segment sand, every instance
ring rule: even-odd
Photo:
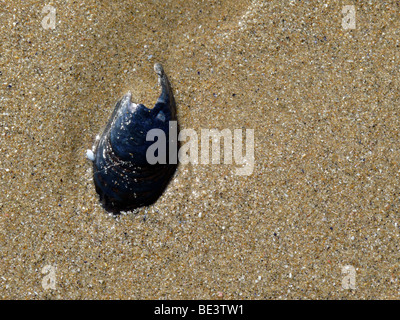
[[[399,223],[400,118],[399,109],[400,7],[397,1],[182,1],[58,1],[1,1],[0,22],[0,298],[5,299],[399,299]],[[162,63],[174,89],[181,129],[254,129],[254,169],[251,175],[235,175],[238,164],[181,164],[165,193],[155,204],[114,218],[101,207],[93,185],[91,163],[84,156],[107,121],[117,100],[130,89],[136,102],[152,106],[160,93],[153,67],[155,62]],[[345,5],[355,5],[355,29],[347,29],[342,10]],[[49,13],[41,10],[48,4],[56,11],[54,30],[41,22]]]

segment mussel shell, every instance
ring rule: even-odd
[[[176,170],[177,164],[169,161],[170,150],[168,141],[170,140],[169,129],[169,122],[177,119],[175,102],[170,85],[161,65],[155,64],[155,70],[158,75],[162,90],[161,94],[154,107],[150,110],[142,104],[132,103],[130,93],[126,94],[116,105],[108,123],[100,137],[94,145],[93,176],[96,190],[105,209],[112,212],[117,213],[152,204],[158,199],[165,189]],[[146,151],[155,141],[146,141],[147,132],[152,129],[161,129],[165,134],[167,139],[166,152],[166,164],[149,164],[146,158]]]

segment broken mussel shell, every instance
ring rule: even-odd
[[[154,67],[161,89],[161,93],[154,107],[150,109],[141,104],[136,104],[131,101],[131,93],[129,92],[118,101],[106,127],[101,135],[97,137],[92,149],[87,151],[87,157],[93,162],[93,172],[94,184],[103,206],[106,210],[115,213],[132,210],[139,207],[153,204],[161,195],[174,174],[177,166],[177,161],[169,161],[177,158],[177,148],[171,148],[171,139],[175,139],[176,134],[171,134],[171,127],[170,122],[176,122],[176,105],[168,79],[160,63],[156,63]],[[153,163],[155,161],[148,161],[147,150],[154,143],[155,139],[148,141],[147,134],[152,129],[162,130],[166,138],[165,148],[159,149],[158,152],[165,152],[164,161]]]

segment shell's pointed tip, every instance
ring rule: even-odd
[[[154,66],[154,70],[160,77],[164,72],[162,65],[159,63],[155,63]]]
[[[92,150],[88,149],[86,151],[86,156],[88,160],[93,161],[95,160],[95,156]]]
[[[132,96],[132,95],[131,91],[128,91],[122,98],[123,101],[128,100],[126,101],[131,102]]]

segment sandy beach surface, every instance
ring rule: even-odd
[[[259,0],[149,1],[63,1],[7,0],[0,3],[0,299],[398,299],[400,295],[399,211],[400,207],[400,115],[399,111],[400,1],[264,1]],[[114,218],[101,207],[92,179],[92,167],[85,154],[107,121],[117,100],[130,90],[134,101],[152,106],[160,93],[153,67],[156,61],[162,63],[173,87],[181,129],[230,129],[254,130],[254,167],[251,175],[236,175],[237,163],[180,165],[168,188],[155,204]]]

